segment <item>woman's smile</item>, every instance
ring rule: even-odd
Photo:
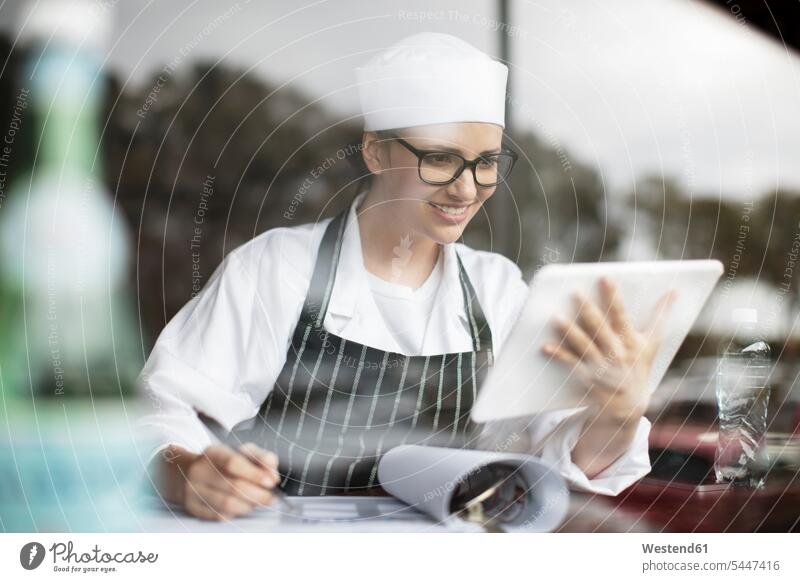
[[[471,204],[466,204],[456,205],[437,203],[429,200],[428,203],[434,210],[434,212],[437,216],[450,223],[460,223],[467,219],[469,214],[468,210]]]

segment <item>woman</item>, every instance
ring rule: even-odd
[[[517,155],[502,146],[507,68],[461,40],[445,34],[422,33],[399,41],[356,72],[365,122],[362,154],[372,178],[343,212],[322,222],[268,231],[229,254],[204,288],[163,330],[141,376],[156,409],[142,421],[159,443],[153,459],[161,474],[158,484],[161,494],[201,518],[218,519],[241,515],[273,500],[273,487],[296,495],[382,494],[376,475],[377,461],[388,448],[403,443],[516,450],[537,454],[554,466],[577,489],[614,494],[649,471],[646,379],[657,347],[657,318],[648,333],[632,330],[609,282],[602,287],[603,305],[581,298],[577,317],[556,323],[564,341],[541,349],[579,372],[599,407],[545,413],[521,420],[475,425],[468,416],[481,381],[507,336],[528,292],[517,265],[502,256],[457,243],[467,225],[510,172]],[[227,430],[236,428],[251,441],[236,448],[214,443],[197,414],[213,417]]]

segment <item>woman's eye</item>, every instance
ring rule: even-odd
[[[449,162],[451,156],[444,154],[432,154],[428,156],[428,160],[433,163],[440,164],[444,164]]]
[[[497,158],[483,158],[478,162],[478,166],[482,168],[493,168],[497,166]]]

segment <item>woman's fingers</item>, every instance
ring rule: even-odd
[[[218,521],[226,518],[226,516],[212,508],[205,500],[195,493],[187,494],[184,504],[185,510],[191,515],[201,519]]]
[[[556,329],[564,340],[570,347],[572,352],[579,355],[581,358],[585,358],[594,363],[600,364],[603,360],[603,356],[597,346],[581,327],[577,322],[568,322],[560,318],[555,318],[554,323]]]
[[[279,480],[272,473],[276,470],[271,466],[262,466],[262,462],[268,465],[276,463],[271,453],[259,449],[251,443],[242,452],[238,452],[224,445],[216,445],[209,447],[190,466],[186,476],[185,507],[192,514],[205,519],[220,519],[242,515],[251,511],[254,507],[272,504],[274,497],[272,490]]]
[[[578,292],[572,297],[577,310],[577,319],[586,333],[604,354],[610,354],[612,357],[618,355],[621,347],[620,343],[616,336],[614,331],[608,323],[606,317],[599,308],[596,303],[582,293]]]
[[[219,490],[206,483],[191,483],[187,492],[185,507],[192,514],[207,519],[219,520],[224,518],[237,517],[248,513],[253,510],[254,505],[238,497]]]
[[[564,345],[554,344],[546,344],[541,348],[543,353],[551,358],[564,364],[570,368],[574,374],[581,378],[583,382],[588,382],[593,383],[591,378],[602,368],[594,366],[587,366],[580,358]]]
[[[261,486],[268,487],[274,486],[277,478],[272,469],[266,468],[251,460],[248,456],[223,445],[217,445],[206,449],[205,454],[213,467],[220,473],[231,477],[244,479]]]
[[[264,450],[253,442],[246,442],[239,447],[239,450],[250,455],[267,467],[278,468],[278,458],[277,454],[271,451]]]
[[[591,378],[591,371],[597,367],[586,365],[583,360],[568,348],[562,344],[548,344],[542,346],[542,352],[546,355],[568,366],[577,374],[586,379]]]
[[[600,293],[606,308],[612,327],[616,332],[624,341],[632,330],[632,326],[619,294],[617,285],[609,279],[605,277],[601,277],[599,283]]]
[[[252,506],[259,505],[268,505],[272,503],[274,497],[270,489],[253,484],[243,479],[229,478],[222,477],[206,485],[224,494],[236,497]]]
[[[559,321],[556,327],[564,339],[560,345],[548,344],[542,347],[543,353],[571,367],[584,382],[599,403],[613,403],[613,410],[638,413],[646,408],[649,398],[646,388],[648,373],[677,294],[674,290],[661,297],[647,325],[640,332],[633,327],[615,285],[607,280],[600,280],[602,302],[607,311],[603,313],[599,305],[581,293],[574,295],[578,310],[577,321],[570,324]]]
[[[572,367],[577,367],[580,363],[580,358],[571,351],[560,344],[546,344],[542,346],[542,352],[546,355],[564,363]]]
[[[279,481],[278,466],[278,456],[274,452],[264,450],[253,442],[248,442],[243,444],[239,447],[239,451],[251,460],[268,470],[275,479],[275,485]]]

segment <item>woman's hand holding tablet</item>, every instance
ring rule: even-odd
[[[541,349],[543,353],[568,366],[586,392],[586,399],[591,408],[582,433],[571,453],[572,461],[591,479],[611,464],[630,446],[640,421],[647,409],[650,399],[649,380],[654,360],[662,340],[664,323],[669,314],[677,294],[674,289],[662,295],[654,307],[647,323],[639,330],[632,324],[619,295],[617,286],[608,277],[600,277],[599,284],[600,305],[582,292],[575,292],[572,297],[576,313],[571,321],[557,315],[553,324],[560,341],[556,343],[545,343]]]
[[[640,417],[723,272],[722,263],[714,260],[682,260],[549,264],[538,270],[529,285],[529,295],[509,336],[504,343],[481,388],[471,416],[477,423],[531,415],[550,410],[571,410],[582,407],[598,405],[605,418]]]
[[[625,422],[642,417],[650,401],[649,380],[654,359],[659,349],[663,335],[664,322],[669,315],[677,294],[676,289],[664,293],[654,308],[649,321],[641,330],[632,324],[619,295],[617,285],[607,277],[601,277],[598,286],[601,299],[600,305],[580,291],[574,293],[572,298],[576,313],[571,320],[557,315],[553,323],[560,343],[545,343],[541,349],[543,353],[571,367],[593,403],[599,407],[599,416],[617,422]]]

